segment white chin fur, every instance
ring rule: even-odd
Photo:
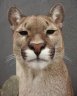
[[[37,57],[35,53],[33,53],[35,52],[29,49],[25,50],[26,56],[27,56],[26,61],[27,65],[32,68],[37,69],[42,69],[46,67],[48,65],[49,65],[51,60],[49,54],[50,56],[50,49],[48,48],[46,48],[42,50],[39,56],[39,58],[42,60],[38,60],[36,59]]]
[[[35,60],[31,62],[27,62],[29,67],[35,69],[43,69],[47,67],[48,64],[49,66],[49,63],[44,61],[39,61]]]

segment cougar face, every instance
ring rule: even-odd
[[[50,15],[46,16],[41,15],[35,16],[36,15],[28,16],[23,16],[19,10],[15,7],[10,8],[9,13],[8,15],[11,26],[13,33],[13,48],[14,54],[16,58],[21,64],[23,64],[28,67],[36,69],[42,69],[47,67],[48,65],[53,64],[55,63],[53,62],[58,62],[59,60],[63,58],[64,49],[63,44],[61,32],[63,19],[64,17],[64,13],[62,5],[59,4],[55,6],[50,10]]]

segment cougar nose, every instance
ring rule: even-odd
[[[38,57],[42,49],[44,49],[46,45],[45,43],[41,43],[37,44],[31,43],[30,45],[29,43],[29,48],[34,51],[37,56]]]

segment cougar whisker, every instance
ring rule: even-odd
[[[72,61],[68,56],[64,55],[64,59],[70,62],[72,62]]]
[[[10,62],[10,61],[15,59],[14,54],[12,54],[6,57],[6,62]]]

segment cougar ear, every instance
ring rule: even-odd
[[[14,30],[15,26],[17,26],[20,21],[20,20],[22,16],[20,11],[15,7],[11,7],[8,12],[8,19],[10,23],[13,30]]]
[[[64,10],[63,5],[59,4],[56,5],[52,8],[51,9],[49,14],[51,15],[53,22],[54,22],[59,25],[60,29],[62,26],[62,25],[64,18]]]

